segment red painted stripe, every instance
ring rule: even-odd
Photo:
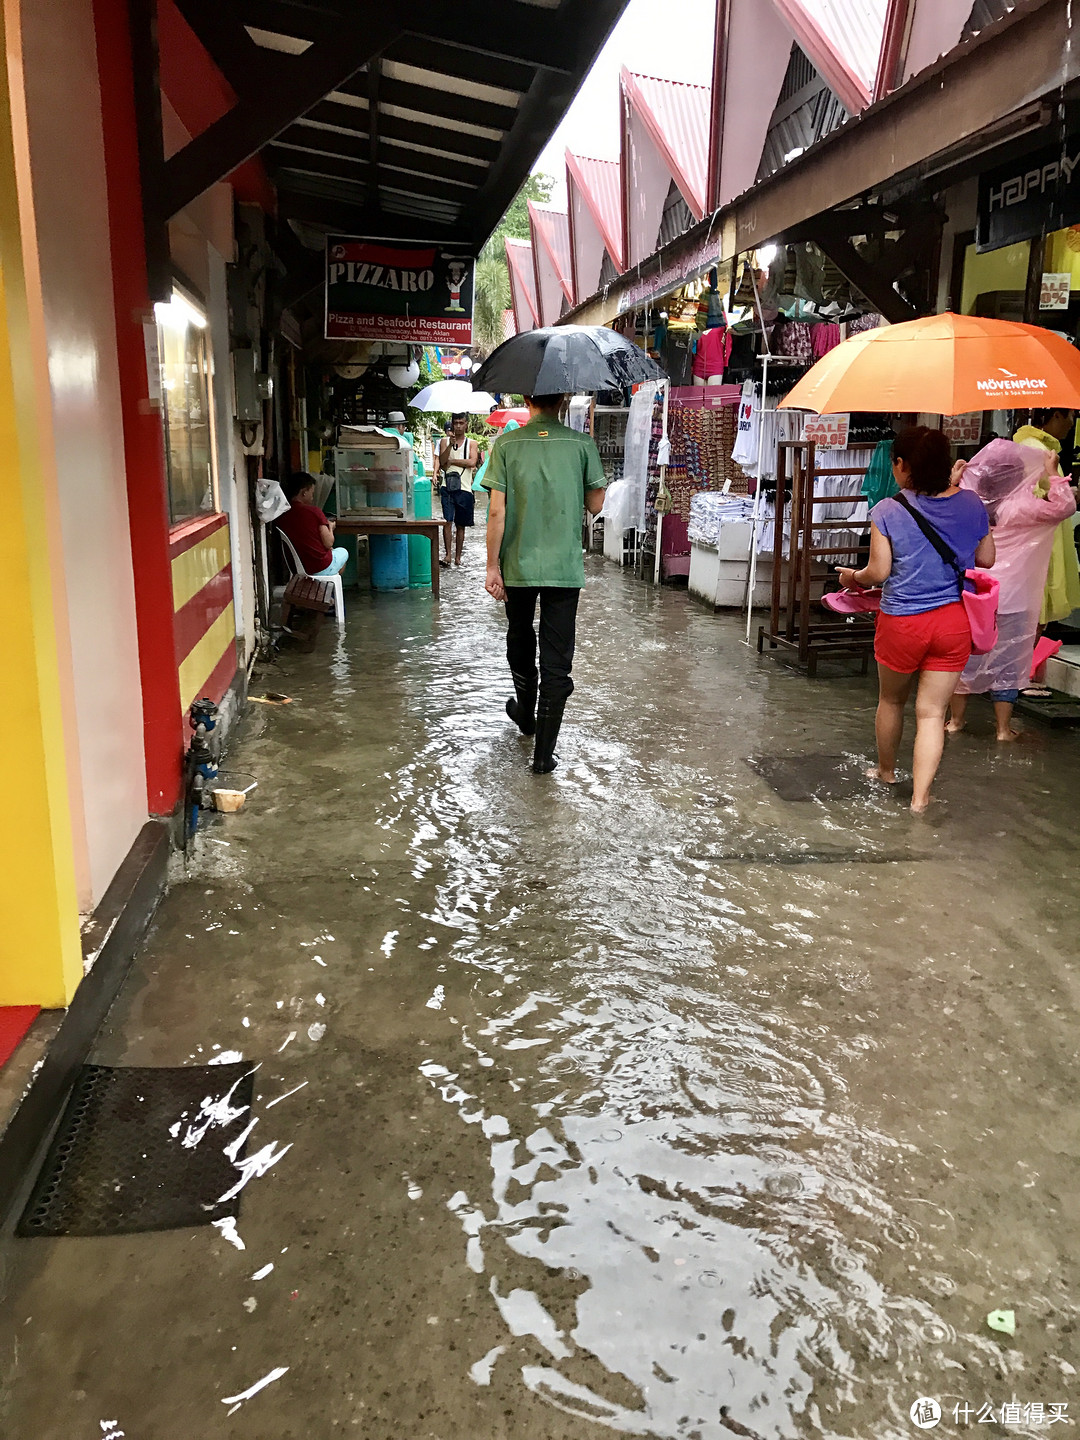
[[[435,249],[395,249],[385,245],[363,241],[345,241],[334,248],[333,258],[362,262],[393,268],[429,268],[435,263]]]
[[[191,136],[198,136],[233,107],[236,97],[217,66],[177,8],[173,0],[160,0],[157,11],[160,74],[161,86]],[[238,200],[259,205],[270,213],[276,208],[275,196],[262,161],[256,155],[227,177]]]
[[[0,1007],[0,1067],[7,1063],[40,1012],[40,1006],[22,1006]]]
[[[234,640],[230,640],[221,659],[197,693],[196,698],[207,696],[216,704],[220,702],[228,690],[238,672],[237,655],[237,648]]]
[[[197,517],[173,528],[170,532],[170,556],[172,560],[189,550],[228,523],[228,517],[223,512],[210,515]]]
[[[169,525],[161,412],[150,406],[142,317],[152,314],[147,277],[128,0],[93,0],[99,73],[128,504],[133,563],[143,714],[148,810],[155,815],[169,814],[179,798],[186,733],[179,710],[179,683],[173,645],[174,604],[169,546]]]
[[[211,580],[176,613],[174,623],[177,664],[181,663],[233,599],[232,568],[230,563]]]

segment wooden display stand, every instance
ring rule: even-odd
[[[816,445],[799,442],[780,442],[778,458],[770,621],[758,631],[758,653],[762,653],[767,642],[771,651],[781,650],[794,654],[811,677],[816,675],[819,658],[859,658],[863,675],[867,672],[874,645],[874,617],[856,616],[851,622],[821,609],[821,595],[831,567],[844,561],[857,565],[866,548],[827,540],[821,532],[869,529],[869,518],[823,521],[814,519],[816,506],[838,503],[838,496],[818,494],[816,484],[822,477],[865,475],[865,467],[830,468],[819,465]],[[783,558],[786,491],[791,486],[790,558]],[[865,497],[852,496],[849,502],[866,506]],[[827,567],[823,562],[825,556],[832,557]]]

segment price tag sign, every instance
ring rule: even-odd
[[[979,411],[943,417],[942,430],[946,438],[952,443],[958,445],[968,445],[977,444],[981,438],[983,418],[983,413]]]
[[[813,443],[820,449],[835,449],[840,450],[848,448],[848,436],[850,424],[850,414],[834,414],[808,417],[805,425],[804,440],[808,443]]]
[[[1046,272],[1041,275],[1040,310],[1065,310],[1069,308],[1071,287],[1071,273]]]

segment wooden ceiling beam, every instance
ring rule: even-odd
[[[383,75],[380,88],[381,104],[414,111],[421,115],[434,115],[452,122],[471,124],[505,132],[512,128],[518,116],[518,110],[453,91],[436,89]],[[366,99],[366,79],[362,76],[355,82],[334,88]]]
[[[276,142],[270,146],[268,154],[276,171],[328,177],[373,188],[374,172],[369,161],[321,152],[292,149]],[[381,168],[382,183],[390,188],[415,192],[419,199],[429,196],[459,204],[467,203],[473,193],[466,186],[449,184],[441,178],[395,170],[387,159]]]
[[[400,28],[410,35],[458,48],[494,60],[506,61],[561,75],[572,73],[579,52],[577,36],[559,13],[514,0],[415,0],[401,7]],[[326,0],[317,6],[290,0],[228,0],[228,9],[248,26],[317,43],[329,42],[354,26],[366,27],[384,15],[384,7],[371,0]]]
[[[460,222],[448,223],[390,214],[374,207],[351,203],[335,197],[309,193],[298,187],[293,187],[284,176],[279,189],[279,211],[283,220],[291,219],[337,234],[362,236],[370,239],[434,241],[469,253],[469,243]]]
[[[858,289],[889,323],[894,324],[918,318],[918,311],[894,289],[889,275],[860,255],[849,238],[827,224],[827,217],[821,216],[823,223],[813,237],[814,242],[835,265],[849,282]]]
[[[381,132],[386,141],[406,141],[451,155],[458,155],[486,163],[493,161],[499,154],[501,142],[467,134],[460,130],[423,123],[382,113],[380,124]],[[367,110],[328,99],[310,110],[304,118],[335,126],[352,134],[366,136],[368,128]]]
[[[471,180],[478,189],[485,176],[484,166],[463,165],[455,156],[434,155],[392,142],[384,136],[380,142],[381,161],[388,169],[406,170],[456,182],[467,188]],[[369,157],[366,134],[345,136],[335,131],[327,131],[301,124],[292,127],[271,143],[273,150],[285,153],[308,152],[343,159],[367,161]]]
[[[301,55],[287,57],[287,72],[279,54],[269,63],[262,59],[262,82],[249,84],[236,105],[162,165],[160,200],[167,220],[263,148],[332,91],[340,88],[402,32],[398,21],[386,16],[340,32],[334,43],[319,43]]]

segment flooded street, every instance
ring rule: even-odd
[[[911,1436],[915,1398],[936,1397],[946,1414],[938,1434],[973,1429],[986,1402],[1080,1406],[1077,893],[1080,739],[1034,726],[1030,742],[996,750],[987,706],[947,751],[931,815],[913,819],[903,799],[856,782],[836,801],[785,801],[747,761],[843,755],[870,760],[875,689],[871,678],[807,678],[743,646],[740,624],[590,560],[571,700],[553,777],[531,775],[528,746],[506,718],[501,612],[482,592],[481,534],[433,607],[428,594],[347,595],[348,629],[257,673],[252,692],[285,691],[291,707],[252,706],[225,768],[259,779],[241,815],[215,818],[177,879],[91,1058],[106,1065],[198,1065],[227,1050],[257,1062],[254,1151],[274,1141],[281,1158],[245,1189],[235,1245],[215,1227],[97,1239],[3,1241],[0,1430],[6,1440],[294,1440],[585,1440],[608,1432],[696,1440]],[[988,1329],[988,1311],[1015,1310],[1015,1338]],[[1023,1422],[978,1433],[1043,1435],[1047,1425]],[[285,1372],[248,1400],[236,1399],[277,1368]]]

